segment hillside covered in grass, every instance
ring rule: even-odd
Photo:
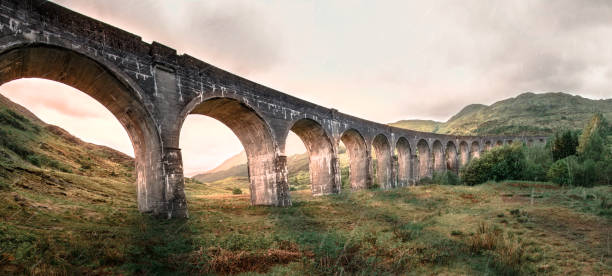
[[[404,120],[389,124],[398,127],[443,134],[466,135],[548,135],[560,130],[568,129],[573,130],[579,130],[585,125],[594,113],[602,113],[607,120],[612,120],[612,99],[602,100],[594,100],[562,93],[545,93],[541,94],[525,93],[515,97],[497,102],[489,106],[478,104],[469,105],[445,122],[439,122],[424,120]]]

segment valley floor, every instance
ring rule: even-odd
[[[125,177],[108,177],[100,178],[42,170],[19,171],[20,178],[0,185],[0,274],[163,274],[177,271],[186,274],[218,274],[234,273],[288,275],[315,274],[414,274],[481,275],[501,274],[612,275],[612,187],[578,188],[561,188],[553,184],[516,182],[490,183],[474,187],[430,185],[390,190],[367,190],[313,198],[308,190],[292,192],[294,206],[290,208],[254,207],[249,205],[249,194],[233,195],[231,189],[218,189],[209,184],[187,183],[190,218],[186,220],[155,220],[137,211],[134,185]],[[237,179],[235,184],[244,188],[244,179]]]

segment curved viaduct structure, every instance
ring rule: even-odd
[[[288,191],[285,143],[289,131],[294,131],[303,141],[310,156],[310,177],[314,196],[341,192],[341,177],[337,155],[340,141],[346,146],[350,161],[350,188],[355,189],[366,188],[375,183],[384,188],[413,185],[418,179],[431,176],[433,171],[457,170],[460,166],[492,146],[513,142],[543,142],[547,137],[485,137],[451,136],[400,129],[354,117],[302,100],[255,83],[196,59],[186,54],[178,55],[175,50],[154,42],[148,45],[139,37],[49,2],[30,0],[0,0],[0,84],[21,78],[42,78],[57,81],[74,87],[96,99],[112,112],[129,134],[135,152],[138,192],[138,204],[141,211],[167,217],[185,217],[187,214],[179,136],[182,125],[188,114],[200,114],[212,117],[227,125],[239,138],[247,154],[252,205],[290,206],[291,202]],[[203,129],[203,135],[215,135]]]

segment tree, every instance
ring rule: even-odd
[[[578,145],[578,137],[577,133],[567,130],[561,133],[557,132],[553,140],[551,150],[553,155],[553,159],[556,161],[567,157],[576,154]]]
[[[601,161],[608,158],[609,151],[606,145],[607,136],[609,127],[605,119],[601,113],[593,115],[593,116],[582,132],[579,141],[579,145],[576,151],[582,160],[588,160]]]

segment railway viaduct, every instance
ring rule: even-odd
[[[290,96],[232,74],[185,54],[179,55],[175,50],[155,42],[150,44],[142,41],[140,37],[85,16],[50,2],[34,0],[0,0],[0,84],[22,78],[43,78],[67,84],[91,96],[111,111],[128,133],[134,148],[137,175],[138,205],[141,211],[169,218],[188,216],[185,194],[179,135],[184,120],[188,114],[201,114],[217,119],[230,128],[240,140],[247,154],[252,205],[291,206],[291,200],[288,191],[285,143],[289,131],[296,133],[303,141],[309,154],[310,174],[313,196],[342,192],[338,155],[340,140],[346,146],[350,161],[350,189],[363,189],[376,183],[385,189],[411,185],[423,177],[430,177],[434,171],[454,170],[494,146],[509,143],[543,143],[547,137],[486,137],[441,135],[396,128],[358,118]],[[215,135],[203,129],[203,135]]]

